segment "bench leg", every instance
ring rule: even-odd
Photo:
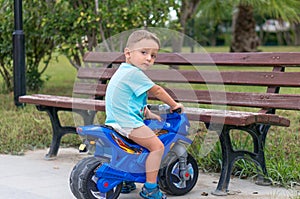
[[[84,124],[85,125],[90,125],[94,123],[94,119],[97,112],[97,111],[81,110],[76,110],[75,112],[79,114],[83,118]],[[90,142],[85,138],[84,137],[82,141],[84,148],[79,147],[79,152],[87,152],[88,150],[88,146],[87,148],[88,144],[86,143]]]
[[[261,152],[262,154],[257,157],[259,162],[258,166],[260,166],[261,170],[263,174],[262,175],[258,167],[258,172],[258,176],[255,183],[258,185],[264,186],[268,186],[272,184],[272,182],[267,178],[264,177],[269,175],[268,174],[265,161],[264,148],[267,134],[270,127],[270,125],[266,125],[260,124],[262,125],[257,125],[257,131],[260,132],[261,138],[260,143],[261,141],[261,147],[260,147],[256,150],[260,150],[261,148]]]
[[[52,128],[52,140],[48,154],[46,154],[45,159],[49,160],[54,159],[57,155],[59,148],[62,136],[68,133],[76,133],[76,128],[74,127],[62,127],[58,116],[58,112],[60,109],[55,108],[57,107],[45,107],[39,106],[37,107],[39,111],[46,111],[48,114],[51,122]]]
[[[267,126],[263,126],[255,124],[250,126],[244,127],[238,127],[226,125],[224,126],[219,135],[219,139],[221,144],[222,154],[222,168],[221,173],[218,184],[216,190],[211,194],[221,196],[227,195],[229,191],[228,189],[230,178],[232,172],[232,168],[236,160],[241,159],[249,159],[253,161],[258,167],[260,167],[264,175],[267,175],[267,171],[265,162],[264,149],[265,141],[267,133],[269,128]],[[252,136],[254,148],[253,152],[242,150],[233,150],[232,143],[230,137],[230,130],[236,129],[244,131],[248,133]],[[258,176],[262,176],[257,179],[259,180],[263,179],[262,175]]]
[[[59,119],[58,115],[58,111],[73,111],[81,115],[84,121],[84,125],[91,124],[92,124],[93,120],[94,120],[95,112],[83,111],[67,109],[59,109],[55,107],[54,107],[37,106],[38,110],[41,111],[46,111],[48,114],[51,122],[52,128],[52,140],[48,154],[46,154],[45,159],[50,160],[56,158],[60,145],[61,139],[64,135],[69,133],[76,134],[76,127],[66,126],[62,126]]]
[[[230,138],[229,134],[230,128],[229,130],[228,126],[224,126],[220,134],[219,135],[219,139],[221,144],[222,156],[222,166],[221,173],[218,184],[216,190],[211,194],[219,196],[223,196],[227,195],[230,178],[233,164],[234,164],[235,160],[234,156],[230,154],[234,153],[233,152]]]
[[[84,125],[90,125],[94,123],[94,119],[97,112],[96,111],[82,110],[77,110],[73,111],[75,112],[80,115],[81,115],[82,119],[83,117]]]

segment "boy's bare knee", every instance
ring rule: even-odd
[[[161,142],[158,143],[154,145],[156,146],[150,147],[153,149],[150,151],[158,151],[162,153],[164,152],[165,147],[163,143]]]
[[[161,143],[161,147],[160,145],[162,151],[166,150],[165,149],[165,147],[163,143]]]

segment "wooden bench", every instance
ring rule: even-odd
[[[300,86],[300,74],[299,70],[300,62],[300,53],[216,53],[206,54],[202,53],[194,54],[160,53],[152,69],[145,72],[152,80],[165,87],[174,99],[185,104],[185,111],[191,121],[202,121],[208,129],[218,133],[222,151],[222,172],[214,195],[223,195],[227,192],[233,165],[236,160],[244,158],[251,159],[262,169],[263,173],[267,176],[264,151],[266,138],[269,128],[273,125],[287,127],[291,124],[289,119],[276,114],[275,109],[292,110],[300,110],[300,94],[297,90]],[[61,137],[68,133],[75,133],[75,127],[67,127],[60,124],[57,111],[72,111],[81,115],[85,124],[92,124],[97,111],[105,111],[105,103],[104,99],[107,82],[116,70],[114,66],[124,62],[124,57],[122,53],[111,53],[89,52],[84,56],[84,61],[92,66],[79,69],[76,83],[73,90],[74,94],[84,97],[69,97],[37,94],[19,97],[20,102],[24,103],[35,104],[38,110],[47,112],[51,119],[53,130],[53,137],[51,147],[46,157],[50,158],[57,155]],[[249,134],[253,140],[253,151],[237,150],[232,146],[230,132],[233,130],[239,130]],[[180,70],[169,69],[168,65],[180,65]],[[283,93],[279,92],[282,88],[291,90]],[[246,107],[247,112],[239,110],[239,107]],[[153,96],[149,96],[149,100],[155,100]]]

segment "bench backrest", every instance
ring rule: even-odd
[[[172,97],[178,101],[193,104],[190,106],[196,106],[200,104],[221,105],[243,107],[249,107],[260,108],[262,112],[274,112],[275,109],[300,110],[300,53],[212,53],[208,54],[202,53],[160,53],[153,68],[145,72],[151,79],[167,89]],[[78,80],[74,87],[74,93],[76,94],[93,96],[95,98],[101,99],[105,97],[106,83],[116,71],[116,67],[110,67],[122,63],[125,59],[123,53],[111,52],[113,53],[90,52],[85,55],[84,59],[85,63],[88,63],[94,67],[88,67],[80,68],[78,72]],[[179,70],[169,69],[169,65],[179,65]],[[153,96],[149,96],[150,99],[155,100]]]

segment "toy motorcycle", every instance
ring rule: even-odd
[[[79,199],[103,199],[107,198],[111,199],[115,199],[119,197],[122,187],[123,181],[142,183],[146,182],[145,163],[149,151],[145,148],[135,143],[131,140],[121,135],[110,126],[102,125],[90,125],[88,126],[82,126],[77,128],[77,133],[82,136],[95,146],[94,156],[84,158],[75,165],[70,176],[70,188],[75,197]],[[187,152],[186,148],[192,141],[186,137],[190,126],[186,114],[176,112],[170,113],[168,105],[148,105],[148,109],[161,115],[162,121],[154,120],[144,120],[144,123],[153,130],[164,144],[165,148],[158,177],[158,182],[161,190],[172,195],[183,195],[189,192],[196,184],[198,177],[198,168],[196,160]]]

